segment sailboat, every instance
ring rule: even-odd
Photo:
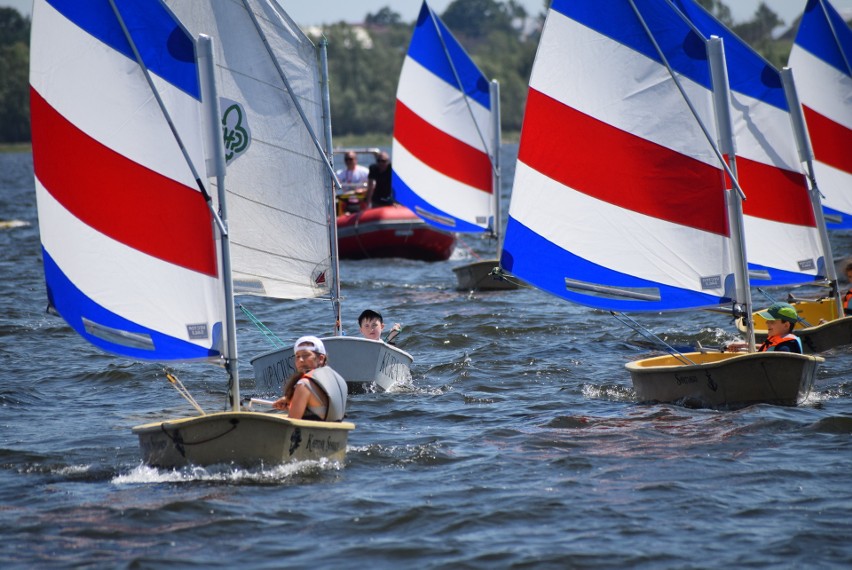
[[[500,227],[500,132],[499,85],[496,80],[488,81],[441,20],[424,0],[421,8],[401,71],[397,91],[392,152],[394,161],[393,186],[396,200],[405,205],[432,226],[449,232],[477,234],[487,232],[499,245]],[[459,289],[515,289],[515,282],[493,278],[489,274],[499,263],[494,258],[455,268]]]
[[[169,8],[158,0],[35,0],[31,38],[31,112],[36,193],[49,306],[86,340],[105,351],[136,360],[210,362],[224,367],[228,377],[228,399],[223,412],[207,413],[185,392],[199,415],[161,420],[134,427],[145,464],[166,468],[210,464],[269,465],[293,460],[344,459],[351,422],[295,420],[279,414],[241,410],[233,294],[243,292],[289,298],[327,294],[334,258],[330,228],[332,201],[329,156],[312,146],[291,116],[297,113],[296,95],[275,73],[258,78],[242,76],[231,101],[220,100],[215,88],[231,78],[216,63],[244,62],[252,43],[266,43],[272,52],[252,53],[254,67],[278,66],[297,73],[299,101],[309,106],[316,124],[322,124],[322,89],[311,44],[281,10],[271,2],[212,3],[228,13],[229,24],[243,35],[242,52],[204,34],[195,38]],[[287,255],[276,256],[274,239],[259,234],[288,221],[282,213],[296,211],[303,221],[285,231],[298,231],[302,244],[293,256],[303,271],[276,273],[269,256],[285,264]],[[246,187],[242,164],[258,153],[266,159]],[[270,198],[268,183],[292,180],[286,192]],[[185,8],[209,15],[207,3],[186,2]],[[247,110],[261,113],[267,122],[252,122]],[[251,207],[258,218],[249,225],[245,209]],[[301,174],[297,182],[286,175],[295,166]],[[226,168],[234,187],[225,189]],[[249,186],[262,196],[248,196]],[[283,149],[289,158],[271,153]]]
[[[670,0],[556,1],[551,4],[532,71],[508,223],[501,260],[507,271],[537,287],[572,302],[615,312],[668,311],[728,306],[736,313],[752,313],[742,216],[742,189],[737,180],[723,39],[703,37]],[[754,337],[749,330],[750,353],[690,352],[647,358],[626,364],[639,401],[676,403],[717,408],[733,408],[761,402],[794,406],[809,394],[820,357],[798,354],[754,351]],[[564,212],[573,212],[570,222],[564,221]]]
[[[823,206],[828,229],[852,229],[852,155],[849,151],[852,146],[852,32],[828,0],[808,0],[788,60],[788,65],[794,72],[798,94],[802,105],[815,158],[813,167],[823,196]]]

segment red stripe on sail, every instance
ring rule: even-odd
[[[90,137],[67,120],[31,87],[30,92],[34,171],[37,177],[48,192],[73,215],[94,229],[127,246],[167,262],[211,276],[217,276],[217,263],[210,210],[200,192],[159,174],[123,156]]]
[[[746,215],[789,224],[816,228],[816,224],[804,174],[779,168],[738,156],[736,161],[738,179],[747,199],[743,203],[743,211]]]
[[[830,119],[808,107],[803,105],[805,118],[815,157],[822,162],[847,173],[852,173],[852,134],[852,130]]]
[[[421,118],[397,99],[394,122],[394,137],[415,157],[435,170],[459,182],[488,193],[492,193],[492,170],[491,163],[487,154],[447,134]]]
[[[723,188],[723,177],[720,169],[619,129],[582,113],[534,89],[529,89],[518,159],[537,171],[570,188],[614,205],[656,218],[725,236],[729,235]]]

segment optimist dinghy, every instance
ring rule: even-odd
[[[733,312],[751,314],[741,199],[744,190],[737,181],[723,39],[706,37],[668,0],[554,0],[548,13],[532,73],[501,262],[505,270],[537,287],[572,302],[616,312],[683,310],[728,305]],[[730,408],[763,402],[795,406],[809,393],[820,357],[786,353],[754,353],[754,338],[749,339],[752,353],[679,353],[627,363],[638,401]],[[565,211],[574,213],[570,225],[564,222]]]
[[[127,358],[162,362],[205,361],[223,366],[229,378],[225,411],[158,420],[135,428],[145,463],[166,468],[224,463],[252,466],[308,459],[343,460],[352,423],[293,420],[282,414],[241,410],[233,295],[243,293],[292,298],[327,295],[334,262],[330,156],[316,137],[331,131],[322,127],[322,89],[328,86],[316,67],[316,49],[274,1],[254,0],[243,2],[174,1],[171,9],[158,0],[35,0],[31,40],[31,109],[36,193],[49,305],[81,336],[99,348]],[[298,235],[298,241],[278,241],[290,234]]]

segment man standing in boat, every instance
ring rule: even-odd
[[[326,364],[327,360],[326,350],[321,340],[314,336],[306,336],[298,339],[294,345],[294,353],[296,372],[287,382],[284,388],[284,396],[273,403],[273,407],[280,410],[289,410],[289,418],[325,421],[341,421],[345,414],[347,387],[345,380]]]
[[[382,151],[377,156],[376,162],[369,169],[367,194],[366,198],[367,208],[390,206],[394,203],[392,187],[392,168],[388,152]]]
[[[369,169],[357,163],[357,154],[353,151],[347,151],[344,156],[345,168],[338,170],[336,174],[339,180],[346,190],[360,185],[368,181]]]

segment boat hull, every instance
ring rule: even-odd
[[[221,412],[205,415],[151,423],[133,427],[132,431],[138,436],[144,464],[162,468],[180,468],[188,465],[205,466],[220,464],[232,464],[248,467],[279,464],[294,461],[326,459],[336,461],[344,461],[349,432],[356,426],[348,422],[323,422],[291,419],[284,414],[253,412]]]
[[[338,251],[340,259],[400,258],[424,261],[443,261],[449,258],[455,247],[456,240],[453,234],[433,228],[406,207],[396,204],[391,206],[366,210],[354,213],[343,214],[337,218],[338,240]]]
[[[482,291],[495,290],[512,290],[520,288],[518,284],[498,276],[492,275],[492,270],[500,265],[498,259],[492,259],[475,262],[452,269],[457,276],[457,290],[478,290]]]
[[[825,360],[816,356],[779,352],[743,353],[704,353],[696,352],[683,355],[695,364],[685,364],[671,355],[648,358],[628,363],[626,367],[630,373],[637,398],[640,402],[675,403],[689,407],[735,409],[758,403],[794,406],[806,398],[812,387],[817,366]]]
[[[413,358],[410,354],[392,345],[359,337],[334,336],[322,338],[328,357],[328,364],[345,379],[350,393],[356,393],[378,389],[383,391],[388,389],[397,382],[406,382],[410,380],[410,368]],[[292,346],[262,353],[250,360],[254,370],[257,390],[262,393],[280,393],[284,382],[295,372],[294,358]]]
[[[823,352],[837,347],[852,344],[852,316],[848,316],[837,318],[835,301],[829,298],[812,301],[804,300],[792,303],[801,318],[808,323],[821,323],[814,326],[807,326],[803,328],[795,328],[794,333],[801,339],[804,352],[810,354]],[[753,316],[755,338],[757,343],[761,343],[767,338],[766,320],[756,312]],[[737,329],[744,333],[746,328],[740,318],[736,322]]]

